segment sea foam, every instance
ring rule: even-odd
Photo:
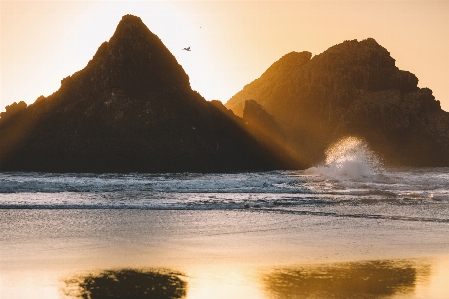
[[[384,171],[382,164],[374,152],[370,150],[366,142],[360,138],[350,136],[342,139],[330,146],[326,151],[326,159],[324,163],[318,166],[310,168],[306,170],[306,174],[316,174],[335,179],[340,179],[363,180],[364,178],[376,176]]]

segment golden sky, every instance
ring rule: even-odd
[[[4,111],[5,106],[22,100],[30,104],[40,95],[48,96],[59,88],[61,79],[85,67],[103,41],[109,40],[122,16],[129,13],[139,16],[152,32],[159,36],[188,74],[192,87],[209,100],[216,99],[225,102],[245,85],[257,78],[274,62],[291,51],[309,51],[316,55],[345,40],[373,38],[390,52],[399,68],[413,72],[419,79],[419,86],[431,88],[445,111],[449,111],[449,1],[284,1],[60,1],[0,1],[0,111]],[[188,45],[192,52],[181,51]]]

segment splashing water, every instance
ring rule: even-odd
[[[365,177],[371,177],[384,171],[382,164],[376,156],[374,152],[369,149],[368,146],[364,140],[359,138],[350,136],[342,139],[331,146],[325,151],[326,159],[324,164],[316,167],[309,168],[306,173],[313,174],[317,174],[338,179],[362,179]]]

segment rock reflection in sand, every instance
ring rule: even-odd
[[[320,265],[301,266],[296,268],[288,268],[273,270],[262,278],[269,298],[288,298],[292,299],[300,298],[393,298],[404,295],[409,296],[413,294],[417,283],[421,283],[430,276],[430,265],[424,262],[405,260],[388,260],[384,261],[355,262]]]
[[[290,266],[267,270],[244,267],[237,272],[233,271],[238,269],[214,266],[210,269],[198,268],[187,276],[179,272],[161,269],[134,270],[130,269],[105,270],[74,276],[65,280],[65,286],[62,290],[63,298],[78,299],[117,299],[122,298],[145,299],[151,298],[166,299],[175,299],[232,298],[265,299],[328,298],[332,299],[355,298],[359,299],[440,298],[431,294],[442,292],[438,288],[429,294],[428,287],[432,285],[431,280],[435,273],[434,265],[427,259],[403,259],[399,260],[383,260]],[[187,291],[187,279],[189,283],[189,291]]]
[[[81,276],[76,276],[66,280],[65,287],[61,292],[68,298],[97,299],[105,299],[103,298],[116,299],[130,298],[137,299],[171,299],[184,298],[186,294],[186,287],[187,283],[181,278],[185,275],[180,273],[163,270],[143,270],[122,269],[118,270],[106,270]]]

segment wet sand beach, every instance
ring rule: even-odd
[[[83,278],[90,277],[92,282],[107,271],[113,271],[116,283],[119,271],[131,270],[121,276],[148,277],[141,273],[169,273],[181,281],[177,296],[184,298],[304,298],[328,297],[330,293],[335,298],[446,298],[449,293],[449,223],[424,222],[390,219],[374,219],[291,214],[254,209],[234,211],[168,210],[92,209],[74,210],[4,209],[0,211],[0,265],[1,273],[0,298],[70,298],[81,294]],[[148,284],[142,279],[135,284]]]

